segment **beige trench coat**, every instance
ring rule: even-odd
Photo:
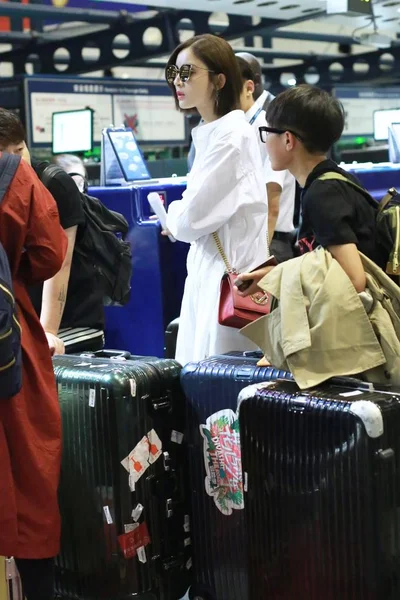
[[[361,299],[347,275],[328,251],[319,248],[312,252],[278,265],[259,284],[262,289],[274,295],[279,301],[279,306],[270,314],[245,327],[241,332],[259,346],[273,365],[279,368],[290,370],[301,389],[312,387],[334,376],[360,376],[376,383],[400,384],[400,289],[384,272],[365,256],[361,255],[367,278],[367,287],[372,299],[372,307],[367,312]]]

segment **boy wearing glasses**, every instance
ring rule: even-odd
[[[344,115],[342,106],[336,99],[323,90],[307,85],[301,85],[284,91],[269,106],[266,114],[268,126],[259,128],[261,139],[266,143],[273,170],[288,169],[295,177],[302,189],[301,206],[301,219],[298,237],[298,246],[300,253],[312,251],[319,245],[327,249],[339,263],[350,279],[358,293],[365,290],[366,280],[359,252],[363,253],[383,268],[386,259],[376,241],[376,210],[352,185],[342,181],[320,179],[324,174],[336,172],[361,185],[356,178],[342,169],[333,161],[326,157],[330,149],[340,138],[344,127]],[[252,284],[242,295],[248,295],[258,290],[257,283],[270,271],[270,267],[251,274],[241,274],[240,279],[244,281],[254,280]]]

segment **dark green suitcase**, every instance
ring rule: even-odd
[[[176,361],[150,358],[117,360],[99,357],[68,355],[53,358],[63,422],[63,456],[60,489],[60,507],[62,518],[62,538],[60,555],[56,562],[56,590],[59,597],[92,600],[102,599],[175,600],[182,597],[191,583],[191,555],[190,522],[187,507],[187,473],[185,444],[182,433],[185,427],[185,403],[179,383],[180,367]],[[120,463],[126,458],[126,468]]]

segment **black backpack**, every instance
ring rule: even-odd
[[[4,399],[12,397],[20,391],[22,383],[21,326],[18,322],[9,261],[3,246],[0,242],[0,398]],[[4,197],[19,165],[21,158],[15,155],[2,153],[0,160],[0,204]]]
[[[323,181],[332,180],[342,181],[350,185],[361,193],[376,210],[377,237],[378,244],[384,251],[387,257],[386,272],[388,275],[400,276],[400,194],[392,187],[379,203],[362,187],[344,175],[334,171],[324,173],[318,179]]]
[[[93,265],[100,277],[104,297],[103,301],[105,305],[124,305],[129,301],[131,287],[132,265],[132,256],[130,244],[125,239],[129,229],[128,223],[121,213],[109,210],[99,200],[84,193],[80,192],[85,218],[84,226],[79,226],[77,239],[74,250],[81,255],[82,259]],[[61,170],[58,166],[50,164],[41,173],[41,181],[47,187],[54,176]]]

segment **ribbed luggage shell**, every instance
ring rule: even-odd
[[[239,413],[243,466],[248,491],[245,495],[246,528],[248,539],[249,593],[251,600],[397,600],[400,596],[400,394],[356,390],[327,384],[309,392],[300,392],[296,386],[288,382],[264,386],[256,391],[254,386],[242,392]]]
[[[239,392],[249,384],[279,378],[291,378],[290,374],[270,367],[256,367],[260,356],[244,355],[238,352],[227,355],[212,357],[197,363],[190,363],[182,370],[181,381],[187,399],[188,413],[187,421],[190,468],[190,482],[192,493],[192,529],[194,576],[193,594],[208,600],[247,600],[247,559],[245,543],[243,506],[240,497],[242,490],[240,455],[240,443],[238,437],[238,424],[235,417]],[[221,410],[220,417],[231,421],[231,432],[227,435],[224,449],[225,457],[217,456],[221,470],[225,470],[229,501],[225,503],[225,496],[215,494],[212,498],[207,492],[205,481],[207,476],[205,464],[208,455],[205,447],[207,418]],[[229,465],[223,464],[224,459],[229,460]],[[219,440],[222,445],[223,438],[221,434]],[[218,490],[224,492],[223,485]]]
[[[60,507],[63,521],[61,553],[56,565],[57,593],[63,598],[79,598],[84,600],[136,598],[140,600],[175,600],[184,594],[190,582],[190,548],[186,539],[190,538],[186,491],[186,450],[174,432],[183,433],[185,416],[184,400],[179,383],[180,366],[173,360],[154,360],[147,364],[139,361],[117,362],[109,359],[72,356],[54,357],[54,369],[57,380],[63,427],[63,457],[60,490]],[[128,473],[120,463],[152,429],[162,441],[162,454],[144,473],[131,493]],[[137,522],[141,525],[146,524],[151,541],[142,551],[132,558],[125,558],[117,537],[125,533],[125,526],[133,525],[132,511],[139,503],[144,508]],[[146,542],[144,529],[140,536]]]

